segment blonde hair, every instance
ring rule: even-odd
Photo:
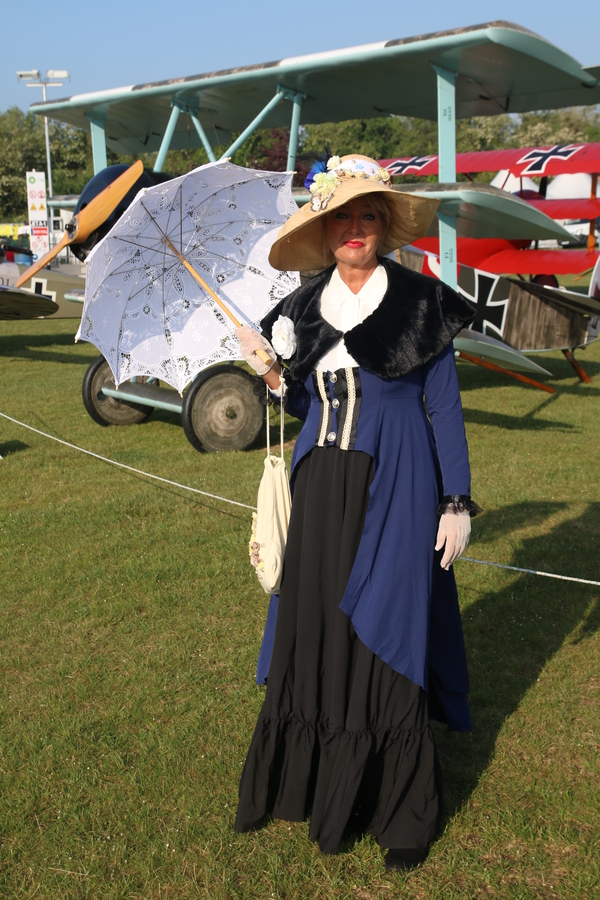
[[[391,223],[391,210],[384,196],[378,193],[373,193],[363,197],[380,216],[383,222],[385,229],[383,237],[384,237]]]
[[[392,211],[387,202],[385,197],[378,193],[372,193],[362,197],[381,218],[384,226],[383,234],[379,246],[384,242],[389,228],[392,223]],[[323,225],[323,243],[324,253],[327,253],[326,222],[329,217],[335,215],[339,208],[334,210],[322,217]]]

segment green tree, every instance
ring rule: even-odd
[[[25,220],[27,216],[27,207],[25,173],[29,170],[45,170],[45,148],[43,122],[40,130],[38,118],[30,114],[24,114],[19,108],[15,107],[0,115],[0,221]]]
[[[25,177],[26,171],[35,169],[45,171],[47,168],[44,123],[42,118],[14,107],[0,114],[0,220],[5,221],[25,220],[27,216],[27,203]],[[90,142],[85,132],[67,125],[50,121],[49,129],[54,194],[71,193],[78,195],[93,173]]]

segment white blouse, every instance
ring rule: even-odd
[[[324,319],[337,329],[345,333],[359,324],[378,307],[388,287],[387,273],[382,265],[378,265],[366,283],[356,295],[341,279],[337,267],[333,272],[331,279],[324,289],[320,300],[320,311]],[[341,338],[319,361],[316,367],[318,371],[334,371],[341,368],[356,367],[357,363],[347,350]]]

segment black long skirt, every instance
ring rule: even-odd
[[[426,692],[375,656],[358,638],[348,617],[338,607],[351,571],[363,529],[374,462],[367,454],[330,448],[315,448],[301,463],[297,471],[273,651],[264,702],[242,774],[235,830],[244,831],[259,827],[268,816],[298,822],[310,815],[310,836],[324,853],[337,853],[345,833],[365,832],[374,835],[382,847],[425,849],[434,838],[440,822],[442,806],[441,779],[428,717]]]

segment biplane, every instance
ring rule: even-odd
[[[403,115],[438,120],[440,181],[455,183],[455,118],[600,103],[600,67],[585,67],[550,43],[516,24],[498,21],[415,37],[398,39],[227,70],[102,91],[31,105],[31,111],[89,130],[96,174],[107,168],[107,147],[125,155],[157,152],[154,173],[161,174],[168,150],[190,147],[192,141],[204,147],[209,160],[216,161],[216,148],[226,147],[219,158],[231,157],[256,128],[291,126],[286,170],[294,170],[302,125],[386,115]],[[110,184],[76,213],[64,244],[84,245],[102,225],[138,179],[134,177],[117,197]],[[558,224],[515,197],[512,206],[499,190],[493,203],[502,206],[504,222],[511,221],[510,233],[527,228],[522,238],[568,235]],[[457,217],[451,212],[454,201],[448,192],[446,208],[439,213],[441,277],[452,286],[457,287],[456,245]],[[136,403],[157,404],[137,391]],[[531,234],[533,214],[538,215],[535,234]],[[482,222],[484,204],[480,204],[478,218]],[[529,224],[517,221],[522,215],[530,219]]]

